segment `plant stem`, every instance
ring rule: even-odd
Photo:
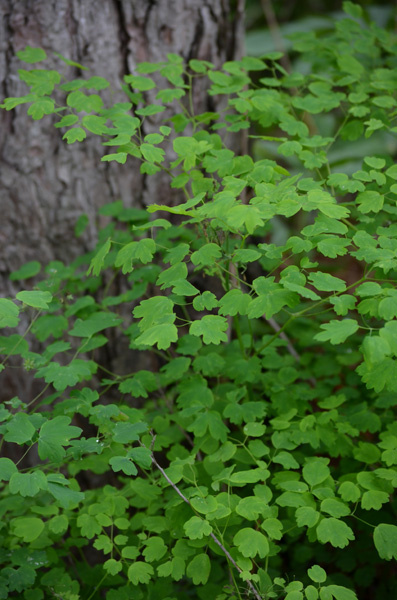
[[[159,464],[152,453],[151,458],[153,463],[160,472],[165,479],[171,486],[181,498],[184,502],[191,506],[190,502],[188,499],[181,491],[171,480],[167,475],[164,470]],[[211,531],[210,536],[214,542],[218,545],[226,557],[239,573],[240,574],[243,572],[226,548],[216,536]],[[258,600],[262,600],[261,596],[252,583],[247,579],[247,584],[254,596]],[[144,447],[145,447],[143,443],[139,443]],[[90,600],[90,598],[86,599]]]

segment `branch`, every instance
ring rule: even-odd
[[[177,485],[173,483],[164,470],[159,464],[152,453],[151,458],[153,463],[160,472],[164,478],[172,487],[184,502],[191,506],[190,502],[177,486]],[[210,536],[213,540],[219,547],[230,562],[240,574],[243,572],[231,555],[225,547],[217,537],[211,531]],[[262,600],[261,596],[254,586],[251,581],[247,580],[246,582],[252,593],[257,600]],[[141,442],[140,443],[141,446],[146,447]]]

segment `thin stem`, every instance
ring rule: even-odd
[[[91,600],[95,594],[98,589],[99,589],[103,582],[106,578],[108,575],[106,572],[105,574],[94,589],[90,595],[87,599],[87,600]]]
[[[273,343],[282,333],[290,324],[296,317],[295,315],[294,315],[289,318],[279,330],[264,344],[257,350],[257,354],[259,354],[265,349]]]
[[[24,453],[20,459],[16,462],[16,466],[18,466],[21,461],[23,460],[30,450],[34,444],[32,444],[32,445],[28,447],[28,448]]]
[[[0,364],[4,365],[13,351],[18,347],[21,342],[27,335],[31,329],[33,325],[42,312],[40,310],[34,317],[24,333],[18,340],[8,353]]]
[[[40,398],[50,386],[52,384],[48,383],[47,383],[40,393],[38,393],[28,404],[27,403],[25,408],[27,408],[30,406]]]
[[[165,479],[171,486],[181,498],[184,502],[191,506],[190,502],[177,486],[177,485],[173,483],[164,470],[159,464],[152,453],[151,458],[153,463],[160,472]],[[210,535],[213,541],[217,544],[224,554],[229,561],[240,574],[243,572],[226,548],[216,536],[212,531]],[[252,583],[248,579],[247,584],[254,596],[258,600],[262,600],[261,596]],[[139,443],[144,447],[145,447],[143,443]],[[86,599],[90,600],[90,598]]]

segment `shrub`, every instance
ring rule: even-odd
[[[18,72],[30,89],[25,97],[5,99],[2,107],[8,111],[25,102],[34,120],[53,114],[68,144],[80,142],[89,134],[100,136],[111,149],[101,160],[123,163],[140,159],[143,173],[166,172],[177,200],[173,206],[155,203],[144,210],[124,208],[118,200],[99,210],[110,222],[100,233],[97,248],[68,266],[58,261],[50,263],[33,289],[20,291],[14,299],[0,298],[0,324],[8,330],[0,339],[4,370],[11,360],[44,383],[36,398],[12,398],[1,407],[3,446],[10,457],[0,458],[3,567],[0,576],[0,598],[85,600],[174,599],[179,598],[321,600],[390,597],[389,561],[397,558],[396,506],[393,491],[397,483],[397,387],[397,292],[395,282],[397,267],[397,169],[387,148],[395,148],[397,43],[394,35],[370,22],[360,6],[345,2],[346,17],[322,38],[307,33],[294,36],[294,50],[303,70],[289,74],[279,64],[280,53],[226,63],[220,72],[207,62],[170,55],[160,64],[139,64],[135,74],[123,78],[128,101],[105,108],[98,92],[109,85],[101,76],[63,82],[58,71],[32,68]],[[115,374],[102,360],[101,350],[116,332],[148,367]],[[197,77],[208,77],[210,95],[225,95],[224,112],[194,115],[191,92]],[[247,129],[252,143],[252,155],[236,155],[224,142]],[[162,113],[167,105],[173,110],[154,132],[143,135],[144,119]],[[11,275],[17,281],[37,276],[42,266],[33,261]],[[27,47],[18,57],[31,64],[47,59],[44,50]],[[24,313],[31,323],[23,335],[14,331]],[[67,93],[65,106],[56,103],[53,94]],[[147,102],[147,92],[159,86],[155,102]],[[123,293],[111,295],[116,277]],[[88,219],[78,220],[77,231],[81,234]],[[172,143],[171,160],[162,147]],[[39,458],[26,461],[36,450]]]

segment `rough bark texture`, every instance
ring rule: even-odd
[[[121,198],[126,206],[142,205],[159,200],[165,191],[160,178],[147,178],[139,174],[139,164],[127,167],[99,162],[103,152],[98,141],[93,139],[68,147],[49,116],[34,123],[26,113],[26,105],[9,112],[0,111],[0,192],[1,214],[0,243],[0,285],[3,295],[14,292],[7,280],[7,274],[29,260],[39,260],[44,264],[53,259],[68,261],[82,251],[92,248],[96,241],[95,213],[98,207],[108,202]],[[132,72],[137,62],[164,60],[168,52],[180,53],[185,59],[196,58],[209,60],[218,65],[236,55],[241,24],[241,10],[232,21],[228,0],[105,0],[101,2],[94,0],[1,0],[0,5],[0,66],[1,98],[26,94],[26,86],[18,80],[17,69],[22,67],[15,53],[27,45],[45,48],[49,56],[56,51],[88,67],[91,74],[104,76],[117,90],[124,74]],[[79,242],[74,239],[73,230],[77,217],[83,213],[89,216],[90,226]],[[197,89],[195,97],[197,111],[207,110],[205,95]],[[52,66],[75,77],[80,74],[67,67],[54,56]]]
[[[8,279],[8,274],[30,260],[39,260],[44,266],[51,260],[60,260],[66,263],[95,246],[97,239],[97,209],[106,203],[122,199],[125,206],[142,206],[155,202],[167,201],[168,186],[163,175],[148,177],[140,174],[138,161],[130,161],[125,165],[99,162],[104,150],[99,141],[92,136],[81,144],[67,145],[62,139],[62,131],[54,128],[51,115],[35,122],[28,116],[25,105],[9,112],[0,109],[0,296],[14,296],[19,287]],[[0,0],[0,98],[24,95],[28,88],[18,80],[17,69],[25,67],[15,54],[27,45],[44,48],[49,58],[44,67],[58,69],[70,78],[80,77],[79,70],[67,66],[51,53],[55,51],[91,69],[86,76],[101,75],[111,82],[112,88],[118,90],[124,75],[133,71],[136,64],[143,61],[159,62],[170,52],[181,54],[186,60],[196,58],[210,61],[218,65],[239,55],[243,20],[243,0],[238,0],[233,19],[228,0],[39,0]],[[26,400],[33,397],[41,388],[27,373],[23,378],[20,370],[7,369],[2,375],[0,397],[16,395]],[[217,109],[209,100],[204,88],[198,86],[193,94],[196,112]],[[75,239],[74,226],[79,216],[84,213],[89,217],[89,225],[82,237]],[[110,362],[125,359],[128,353],[113,339]],[[152,124],[148,119],[144,122],[148,132]]]

